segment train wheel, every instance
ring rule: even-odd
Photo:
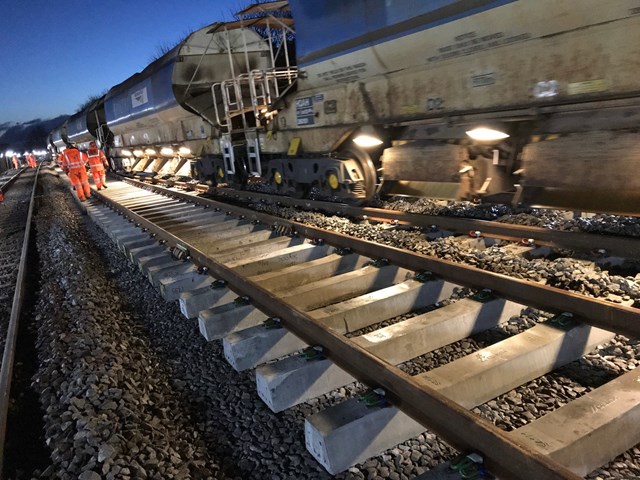
[[[364,198],[358,200],[357,203],[369,202],[374,196],[376,192],[377,178],[376,168],[373,161],[367,152],[354,146],[352,146],[340,152],[339,156],[342,158],[350,158],[356,160],[359,165],[363,179],[364,189]]]

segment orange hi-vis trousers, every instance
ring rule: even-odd
[[[106,174],[103,164],[97,165],[91,165],[90,168],[93,179],[95,184],[98,189],[101,189],[106,182]]]
[[[100,150],[96,148],[90,148],[87,152],[87,160],[97,189],[101,189],[103,185],[106,186],[106,181],[105,166],[108,165],[105,154]]]
[[[83,166],[82,168],[73,168],[69,169],[68,175],[72,185],[74,189],[75,189],[79,199],[83,201],[90,196],[91,189],[90,191],[89,181],[87,175],[86,170]]]

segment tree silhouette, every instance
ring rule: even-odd
[[[24,148],[29,151],[45,149],[46,148],[48,132],[41,123],[36,124],[36,125],[29,127],[26,135],[26,139],[24,144]]]

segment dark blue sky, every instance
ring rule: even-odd
[[[0,123],[11,121],[22,122],[38,118],[52,118],[58,115],[74,113],[89,96],[99,94],[144,68],[160,45],[174,44],[192,30],[220,20],[232,20],[232,13],[250,4],[252,0],[0,0]]]

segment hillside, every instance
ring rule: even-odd
[[[51,119],[44,120],[38,119],[23,123],[16,123],[8,122],[0,124],[0,150],[11,150],[22,151],[38,149],[45,149],[47,144],[47,136],[53,129],[63,123],[68,118],[67,114]]]

